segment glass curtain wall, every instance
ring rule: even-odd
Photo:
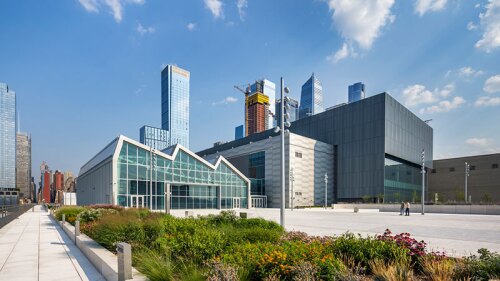
[[[251,181],[251,195],[265,195],[265,151],[261,151],[249,155],[248,158],[249,177]]]
[[[124,141],[118,159],[117,169],[118,181],[118,196],[117,201],[120,206],[150,208],[154,210],[164,210],[165,188],[167,184],[171,184],[171,209],[206,209],[217,208],[217,190],[220,185],[221,208],[233,208],[236,203],[240,204],[236,207],[247,208],[247,183],[222,162],[215,171],[211,168],[182,150],[179,151],[174,161],[162,157],[153,153],[152,159],[151,152]],[[150,202],[152,197],[152,206]]]
[[[399,202],[403,201],[418,202],[420,201],[422,179],[420,168],[404,163],[395,159],[386,157],[385,160],[384,187],[384,202]]]

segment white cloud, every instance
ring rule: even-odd
[[[469,78],[470,77],[475,77],[479,76],[483,74],[483,71],[479,70],[475,70],[472,68],[468,66],[467,67],[463,67],[459,69],[459,74],[460,76]]]
[[[426,108],[421,109],[420,112],[422,114],[428,113],[428,114],[444,112],[447,112],[453,109],[455,109],[459,107],[466,102],[464,98],[462,97],[456,96],[458,97],[454,97],[451,101],[445,100],[441,101],[437,104]]]
[[[447,0],[416,0],[415,5],[415,12],[422,16],[426,13],[429,12],[434,11],[438,11],[443,10],[447,2]]]
[[[244,9],[248,7],[248,1],[246,0],[239,0],[237,1],[237,5],[239,16],[241,21],[244,21],[245,14],[245,10]]]
[[[326,60],[333,62],[331,63],[335,63],[347,57],[348,57],[350,52],[347,43],[344,43],[341,49],[340,49],[334,54],[327,56]]]
[[[225,104],[229,104],[234,103],[238,101],[238,99],[232,96],[229,96],[227,97],[222,100],[215,102],[212,103],[213,106]]]
[[[438,100],[432,92],[428,90],[422,85],[417,84],[415,85],[409,86],[405,89],[403,91],[404,104],[409,107],[412,107],[421,104],[427,104],[436,102]]]
[[[395,0],[360,0],[356,1],[348,0],[328,0],[329,9],[333,12],[332,19],[337,29],[348,42],[355,41],[362,49],[369,50],[375,40],[380,34],[380,29],[386,25],[394,22],[395,16],[390,13]]]
[[[142,36],[142,35],[154,33],[155,29],[152,27],[145,27],[140,23],[138,23],[136,29],[138,33]]]
[[[467,144],[475,146],[484,147],[489,146],[493,144],[493,140],[489,138],[470,138],[465,141],[466,143]]]
[[[186,27],[187,27],[187,29],[191,31],[195,29],[196,27],[196,23],[195,23],[189,22],[191,23],[188,23]]]
[[[472,22],[468,22],[467,27],[468,30],[473,30],[477,29],[477,25]]]
[[[447,97],[451,94],[452,94],[455,89],[455,87],[454,83],[449,83],[451,84],[448,84],[443,88],[442,89],[436,88],[434,91],[435,94],[440,96],[443,97]]]
[[[206,8],[210,10],[214,17],[215,18],[223,18],[223,11],[222,7],[223,5],[221,1],[222,0],[204,0],[204,2],[206,6]]]
[[[140,5],[144,4],[145,0],[79,0],[79,3],[83,6],[86,11],[91,12],[98,13],[101,7],[104,6],[108,8],[110,13],[112,14],[116,22],[121,22],[123,15],[123,3],[140,4]]]
[[[476,48],[482,49],[489,53],[494,49],[500,47],[500,0],[489,0],[488,4],[486,4],[486,12],[479,14],[481,29],[484,31],[482,37],[475,45]]]
[[[97,13],[99,11],[98,9],[98,5],[97,0],[79,0],[80,4],[89,12],[93,12]]]
[[[473,104],[477,107],[488,106],[499,106],[500,104],[500,97],[495,97],[483,96],[476,100],[475,104]]]
[[[485,82],[483,89],[486,92],[492,94],[490,93],[495,93],[500,92],[500,74],[498,74],[487,79]]]

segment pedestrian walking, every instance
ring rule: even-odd
[[[409,216],[410,214],[410,204],[411,203],[407,202],[405,204],[405,216]]]
[[[405,210],[405,204],[402,200],[400,207],[400,216],[402,216]]]

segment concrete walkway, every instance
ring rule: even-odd
[[[81,252],[66,235],[55,221],[49,217],[48,213],[39,206],[35,206],[34,213],[30,210],[11,222],[0,230],[0,280],[38,280],[42,281],[57,280],[105,280]]]

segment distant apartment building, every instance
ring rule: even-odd
[[[359,82],[348,86],[348,103],[356,102],[365,98],[365,84]]]
[[[31,187],[31,138],[28,134],[22,133],[17,133],[16,138],[17,138],[16,153],[16,186],[19,191],[19,198],[22,199],[28,198],[29,199],[33,199],[34,195],[33,191]]]
[[[52,171],[50,171],[49,166],[44,162],[41,163],[40,170],[41,174],[40,175],[40,185],[39,183],[40,188],[39,189],[38,202],[41,202],[50,203],[51,201],[52,175]]]
[[[169,131],[163,129],[150,126],[144,126],[140,128],[140,142],[154,149],[161,150],[166,149],[169,145]]]
[[[244,137],[244,125],[240,125],[236,127],[235,128],[235,140],[240,139]]]
[[[299,111],[299,119],[300,119],[323,112],[324,110],[323,99],[322,86],[321,82],[317,78],[314,73],[313,73],[309,79],[303,84],[301,91],[301,97]]]
[[[289,114],[289,118],[288,121],[291,122],[298,120],[299,114],[299,104],[297,100],[290,98],[289,99],[289,103],[288,101],[289,109],[284,112]],[[277,124],[281,124],[281,101],[280,99],[276,101],[275,109]]]
[[[53,194],[52,198],[54,198],[53,202],[56,203],[62,203],[63,194],[64,188],[64,175],[61,171],[57,170],[53,173],[52,190]]]
[[[492,154],[471,156],[436,160],[433,161],[433,168],[428,175],[428,180],[429,200],[441,202],[454,201],[464,201],[466,197],[465,192],[465,178],[466,170],[465,163],[469,164],[469,175],[467,178],[467,199],[475,203],[500,203],[500,153]]]
[[[246,98],[246,102],[247,120],[245,128],[246,130],[246,136],[261,132],[267,130],[269,126],[269,97],[262,93],[256,92]]]
[[[174,65],[168,65],[161,71],[161,89],[162,129],[169,132],[168,146],[176,144],[180,144],[189,149],[190,107],[190,72]]]
[[[0,83],[0,189],[13,190],[16,188],[16,96],[15,92],[9,89],[8,85],[4,83]]]

